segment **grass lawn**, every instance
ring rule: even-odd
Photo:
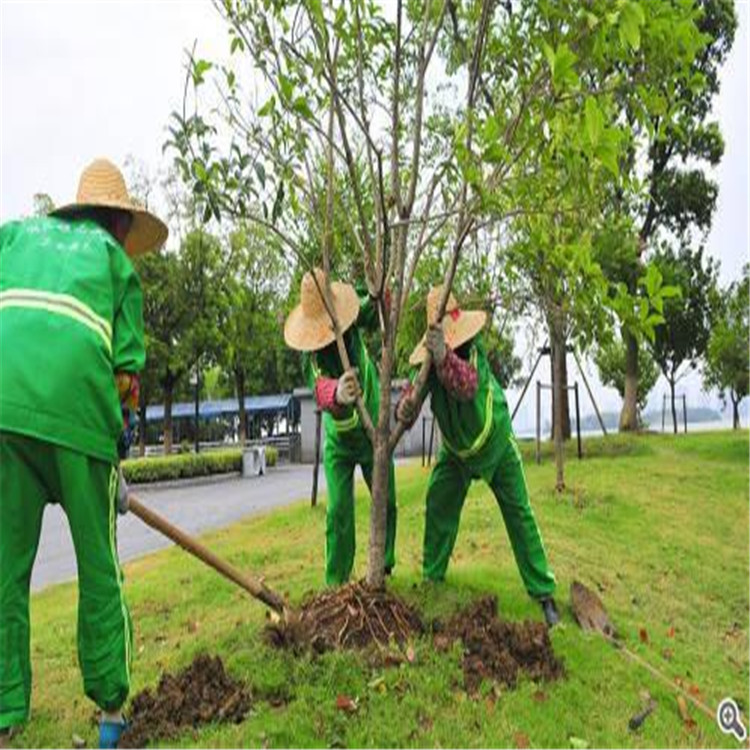
[[[698,726],[690,730],[679,717],[675,695],[600,639],[580,632],[568,609],[568,588],[574,578],[598,588],[616,626],[630,648],[694,690],[711,706],[730,694],[748,712],[748,434],[743,432],[587,440],[588,460],[568,460],[568,494],[554,495],[554,467],[549,455],[541,466],[534,465],[531,446],[524,446],[532,501],[558,581],[563,623],[551,636],[566,665],[567,678],[540,688],[528,680],[497,698],[472,700],[464,693],[459,650],[436,654],[427,641],[415,643],[415,663],[386,669],[371,667],[353,652],[301,658],[269,649],[261,640],[265,609],[177,548],[156,553],[126,566],[126,590],[135,626],[134,692],[156,683],[162,670],[184,667],[200,651],[221,655],[231,673],[252,685],[254,709],[241,725],[211,726],[183,736],[179,744],[203,746],[416,746],[569,746],[575,737],[594,747],[730,746],[734,743],[701,714],[691,709]],[[501,616],[542,619],[538,605],[526,598],[495,501],[486,486],[475,482],[467,500],[453,562],[444,586],[420,586],[423,497],[428,471],[413,463],[397,470],[399,514],[398,563],[392,587],[432,617],[487,592],[497,594]],[[75,649],[77,585],[65,583],[32,597],[32,654],[34,673],[32,720],[15,742],[25,746],[67,746],[75,732],[95,747],[94,706],[83,696]],[[304,502],[205,536],[205,542],[239,567],[266,575],[267,582],[299,601],[305,592],[322,586],[325,507],[311,508]],[[369,497],[360,484],[357,497],[359,545],[355,574],[365,574]],[[648,689],[659,705],[638,733],[628,731],[628,719],[640,709],[640,692]],[[337,693],[359,698],[359,709],[354,715],[336,709]]]

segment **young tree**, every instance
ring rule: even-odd
[[[663,247],[655,254],[653,262],[666,283],[680,289],[680,294],[665,301],[663,309],[664,323],[656,328],[655,337],[651,346],[653,356],[670,387],[670,398],[674,432],[677,433],[677,415],[675,401],[675,384],[691,370],[697,368],[699,361],[705,354],[718,301],[718,262],[708,257],[704,265],[703,249],[692,250],[685,247],[676,252],[668,247]],[[686,362],[689,367],[682,367]]]
[[[368,583],[382,586],[389,458],[406,426],[392,426],[391,392],[397,337],[413,280],[425,249],[441,238],[444,288],[438,314],[443,314],[467,237],[486,222],[498,225],[521,213],[549,210],[534,204],[534,175],[550,149],[556,159],[570,159],[578,176],[586,163],[595,174],[603,163],[616,170],[618,143],[606,125],[607,107],[596,103],[609,95],[579,75],[592,60],[599,70],[613,69],[639,45],[642,21],[638,2],[628,1],[615,13],[607,0],[591,0],[583,10],[577,2],[498,4],[490,0],[397,1],[386,9],[360,0],[337,2],[277,0],[216,1],[230,31],[230,48],[258,78],[262,105],[254,111],[233,68],[215,69],[223,119],[207,120],[198,109],[176,113],[170,139],[181,173],[204,206],[204,218],[228,215],[253,221],[276,235],[285,253],[307,268],[318,262],[328,272],[335,249],[334,217],[337,206],[353,206],[343,217],[350,240],[359,250],[366,284],[377,305],[380,323],[380,409],[372,420],[360,398],[356,408],[374,449]],[[200,87],[212,69],[211,61],[192,58],[189,74],[199,100]],[[326,286],[319,290],[331,316],[343,365],[350,364]],[[428,356],[416,380],[416,393],[422,398],[431,362]],[[320,201],[315,168],[325,164],[325,201]],[[306,252],[309,226],[317,227],[314,253]],[[588,145],[581,153],[582,132],[587,132]]]
[[[720,308],[712,327],[708,342],[704,375],[704,383],[707,388],[718,388],[723,399],[727,391],[732,404],[733,429],[740,429],[739,403],[748,395],[750,376],[750,353],[748,348],[750,339],[750,266],[745,265],[741,281],[733,282],[721,296]]]

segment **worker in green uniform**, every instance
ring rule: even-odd
[[[0,229],[0,742],[6,742],[11,730],[28,721],[31,691],[29,588],[46,503],[59,503],[68,518],[77,560],[79,595],[77,644],[85,692],[101,709],[100,746],[114,747],[125,725],[121,710],[129,691],[132,633],[116,546],[116,511],[124,509],[126,498],[119,491],[117,442],[123,428],[121,406],[132,399],[145,358],[141,287],[130,257],[158,248],[168,236],[165,224],[130,201],[120,170],[102,158],[91,163],[82,174],[75,203],[53,211],[53,215],[6,223]]]
[[[423,563],[423,574],[426,580],[439,581],[444,579],[457,536],[461,511],[472,480],[482,479],[488,483],[498,502],[521,576],[529,594],[540,602],[548,626],[554,626],[559,620],[554,598],[555,585],[537,523],[530,505],[522,461],[513,431],[504,392],[492,373],[480,337],[486,321],[485,312],[461,310],[454,297],[450,294],[441,326],[436,323],[441,288],[433,288],[428,295],[427,306],[428,331],[411,356],[410,365],[417,366],[423,362],[428,351],[432,353],[433,362],[427,386],[431,397],[431,407],[443,437],[443,443],[427,489]],[[397,405],[397,417],[410,424],[416,417],[416,401],[408,389]]]
[[[373,420],[377,420],[380,390],[377,370],[366,349],[359,328],[372,329],[377,326],[377,310],[373,300],[366,293],[361,303],[354,286],[338,282],[330,282],[332,304],[345,342],[352,370],[344,371],[338,351],[331,320],[320,293],[327,281],[325,272],[315,268],[315,279],[309,271],[302,279],[300,304],[289,314],[284,327],[284,338],[289,347],[305,353],[304,368],[318,406],[324,413],[325,444],[324,449],[324,467],[328,491],[326,518],[326,558],[325,577],[327,585],[339,585],[348,581],[353,567],[355,551],[354,482],[355,467],[359,464],[366,483],[371,490],[373,466],[373,449],[355,407],[356,397],[361,393],[366,408]],[[393,464],[391,459],[387,515],[385,567],[388,575],[395,565],[396,501]]]

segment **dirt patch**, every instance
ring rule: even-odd
[[[488,596],[476,601],[454,616],[444,625],[438,622],[433,625],[435,646],[446,650],[455,640],[460,640],[464,645],[463,667],[465,686],[469,693],[476,693],[484,678],[508,687],[514,687],[522,673],[536,681],[556,680],[564,675],[563,662],[555,656],[546,626],[542,623],[529,621],[519,623],[503,621],[497,617],[497,598]]]
[[[119,747],[137,748],[146,746],[152,740],[172,738],[189,728],[212,722],[224,722],[239,723],[246,715],[250,707],[250,693],[244,683],[232,679],[226,672],[221,658],[199,655],[188,667],[176,674],[163,673],[156,690],[147,689],[136,695],[131,702],[129,714],[130,726],[120,739]]]
[[[362,649],[372,646],[385,647],[394,642],[401,646],[424,632],[421,620],[415,611],[397,596],[383,589],[374,590],[361,583],[354,583],[310,596],[304,601],[296,618],[288,622],[270,623],[265,630],[266,638],[271,645],[298,651],[309,649],[319,653],[335,649]]]

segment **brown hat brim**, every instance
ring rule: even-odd
[[[487,313],[483,311],[461,311],[457,318],[453,318],[449,312],[443,318],[442,325],[445,337],[446,344],[454,350],[474,337],[481,332],[487,322]],[[425,336],[423,336],[409,358],[409,364],[414,367],[423,363],[427,356],[427,350],[425,344]]]
[[[307,352],[317,351],[324,348],[335,341],[335,335],[330,318],[324,309],[320,316],[312,317],[305,313],[300,303],[289,313],[284,326],[284,340],[289,347],[298,351]],[[333,299],[334,310],[342,332],[348,330],[355,322],[359,314],[360,305],[359,298],[353,286],[339,282],[331,282],[330,286]]]
[[[160,219],[146,210],[129,203],[115,202],[108,203],[74,203],[57,208],[50,212],[51,216],[66,217],[88,208],[108,208],[130,212],[133,217],[133,222],[124,243],[124,249],[130,257],[136,257],[161,248],[168,237],[168,228]]]

